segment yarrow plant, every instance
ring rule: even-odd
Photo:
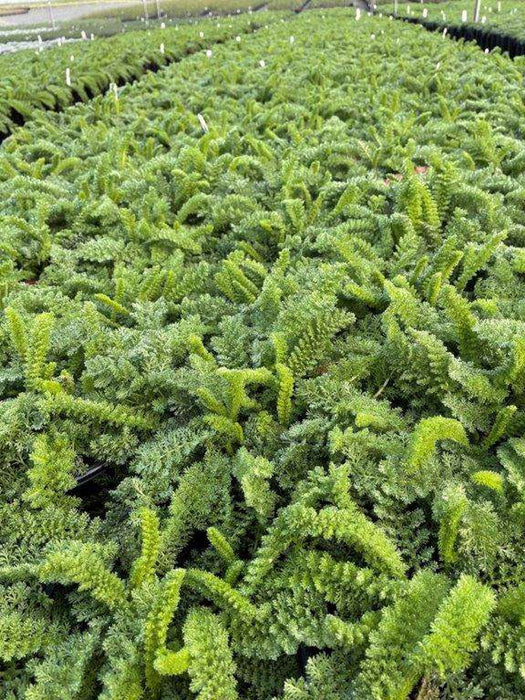
[[[5,700],[236,700],[379,700],[495,698],[509,700],[525,696],[523,617],[525,578],[522,550],[525,525],[525,318],[524,121],[521,64],[396,22],[334,10],[323,18],[310,12],[243,37],[215,45],[211,62],[204,50],[127,88],[57,114],[38,113],[0,148],[0,677]]]

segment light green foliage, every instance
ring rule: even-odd
[[[214,700],[218,698],[226,700],[236,700],[238,696],[234,675],[235,667],[228,644],[228,635],[218,617],[206,609],[197,608],[190,611],[184,625],[183,632],[184,640],[189,658],[189,666],[188,671],[191,678],[191,689],[196,693],[199,700]]]
[[[49,370],[45,363],[50,348],[51,340],[50,336],[54,325],[54,314],[46,313],[36,316],[32,324],[29,332],[27,332],[23,321],[18,312],[13,309],[7,309],[6,314],[8,319],[11,341],[18,354],[24,362],[26,383],[29,390],[39,390],[42,386],[42,381]]]
[[[439,219],[437,206],[428,187],[420,179],[409,172],[407,172],[403,182],[398,193],[398,208],[400,212],[406,213],[416,233],[425,236],[431,236],[435,234],[439,226]]]
[[[6,664],[43,651],[47,646],[57,642],[60,632],[60,628],[57,623],[49,620],[45,614],[45,597],[41,593],[33,602],[28,596],[29,591],[24,583],[16,583],[13,585],[0,587],[2,594],[2,601],[0,605],[0,659]],[[43,602],[44,607],[39,609]]]
[[[439,543],[438,543],[440,555],[445,564],[451,564],[456,558],[455,546],[462,517],[468,506],[468,500],[462,488],[449,488],[443,496],[444,500],[443,513],[441,517],[439,529]]]
[[[154,667],[157,672],[162,675],[181,675],[189,669],[190,657],[188,649],[184,648],[178,651],[171,651],[166,649],[162,649],[157,652],[154,663]]]
[[[249,621],[258,617],[258,609],[251,603],[247,597],[234,588],[228,583],[208,572],[192,569],[187,571],[188,584],[200,592],[205,596],[212,600],[220,607],[230,611],[239,616],[245,621]]]
[[[79,590],[89,591],[95,599],[105,604],[111,609],[124,604],[125,598],[125,589],[123,581],[115,574],[110,571],[103,559],[100,546],[71,541],[49,553],[43,562],[38,568],[38,575],[43,582],[59,582],[65,584],[75,583],[79,586]]]
[[[218,524],[230,508],[229,493],[230,476],[226,468],[227,460],[212,453],[204,463],[195,463],[184,472],[172,497],[168,514],[161,532],[160,564],[163,570],[171,569],[178,554],[196,531],[203,531],[213,523]]]
[[[49,398],[42,403],[43,407],[54,413],[63,414],[73,419],[108,423],[112,425],[134,427],[146,429],[152,426],[151,420],[124,407],[104,402],[72,397],[64,393],[60,393]]]
[[[387,698],[406,700],[419,679],[423,674],[425,667],[418,646],[429,629],[449,586],[444,577],[428,572],[422,572],[409,583],[398,601],[386,609],[376,631],[371,633],[370,645],[362,664],[356,684],[362,697]]]
[[[202,340],[198,335],[193,334],[188,337],[188,347],[190,351],[198,355],[204,359],[207,360],[213,361],[213,355],[205,348]]]
[[[273,464],[268,460],[261,456],[255,457],[244,448],[242,448],[237,451],[235,474],[239,480],[242,488],[246,504],[254,509],[261,517],[265,518],[271,515],[275,507],[276,497],[269,484],[269,479],[273,476],[275,468]]]
[[[280,423],[286,426],[290,421],[292,410],[292,398],[294,386],[294,380],[292,371],[287,366],[277,362],[276,369],[279,380],[279,390],[277,402],[277,412]]]
[[[488,470],[481,470],[472,474],[471,478],[474,483],[484,486],[499,493],[503,492],[503,479],[502,475],[496,472]]]
[[[55,645],[53,653],[34,666],[34,678],[29,685],[25,695],[28,700],[46,700],[51,697],[72,700],[80,695],[84,686],[90,677],[90,663],[100,640],[100,626],[95,624],[89,631],[71,636]]]
[[[462,291],[471,280],[486,264],[490,258],[495,252],[500,243],[506,238],[506,232],[494,235],[478,249],[471,245],[465,252],[462,264],[462,272],[455,285],[458,290]]]
[[[484,441],[484,447],[489,448],[500,440],[505,434],[513,417],[517,410],[516,406],[511,405],[503,408],[498,412],[494,423],[489,433]]]
[[[395,547],[382,530],[366,518],[351,502],[347,502],[345,509],[328,506],[318,512],[313,508],[299,503],[289,506],[279,513],[267,535],[263,539],[263,543],[249,567],[247,576],[251,586],[261,581],[270,570],[278,557],[299,540],[311,537],[316,537],[343,543],[352,548],[356,548],[365,560],[380,571],[384,571],[396,576],[401,576],[404,571],[404,565]]]
[[[237,251],[233,253],[223,262],[221,271],[215,275],[215,282],[222,293],[233,302],[242,303],[253,303],[259,292],[258,284],[252,280],[254,279],[258,281],[264,278],[266,272],[264,266],[245,257],[241,251]]]
[[[376,632],[371,632],[371,645],[358,680],[358,686],[362,692],[375,698],[385,697],[406,700],[419,679],[426,673],[430,674],[435,670],[443,676],[448,672],[457,673],[468,664],[471,653],[477,648],[479,635],[494,608],[494,596],[490,589],[468,576],[463,576],[447,595],[450,584],[444,578],[434,574],[422,573],[410,582],[402,599],[385,612]]]
[[[213,527],[208,529],[207,532],[208,538],[215,549],[227,565],[231,565],[235,560],[235,555],[233,549],[227,540],[218,529]]]
[[[352,318],[347,314],[337,309],[330,309],[322,310],[312,319],[306,322],[306,326],[298,335],[294,343],[290,344],[290,352],[287,362],[291,371],[294,376],[302,376],[312,371],[323,357],[328,353],[333,336],[352,322]]]
[[[480,352],[478,339],[475,330],[476,319],[473,314],[468,301],[457,293],[453,287],[450,286],[444,289],[442,296],[445,306],[445,310],[455,328],[455,336],[457,340],[460,355],[463,359],[475,361]]]
[[[434,666],[442,676],[450,672],[454,673],[459,671],[467,665],[471,654],[477,648],[479,633],[487,622],[495,606],[495,597],[491,590],[471,577],[463,575],[442,604],[433,622],[431,631],[423,641],[421,645],[421,651],[426,664]]]
[[[11,342],[21,359],[25,361],[27,353],[27,336],[24,323],[19,314],[14,308],[6,308],[5,312],[7,319]]]
[[[410,469],[414,470],[418,470],[422,468],[427,460],[432,456],[436,448],[436,442],[443,440],[452,440],[464,445],[468,445],[468,440],[463,426],[456,420],[439,416],[424,419],[418,423],[412,437],[412,442],[408,462]]]
[[[30,503],[33,508],[40,508],[49,505],[64,503],[64,494],[76,485],[76,481],[73,475],[75,468],[75,454],[66,436],[58,434],[50,436],[44,435],[38,437],[35,441],[31,455],[32,467],[26,472],[30,482],[30,487],[23,493],[23,498]]]
[[[163,674],[168,668],[166,657],[166,643],[169,625],[180,601],[180,590],[185,574],[184,570],[180,569],[171,572],[165,577],[158,595],[149,613],[145,624],[144,635],[144,656],[146,684],[152,692],[157,691],[160,683],[155,662],[159,657],[159,668]],[[176,667],[172,662],[171,666]]]
[[[112,312],[112,317],[115,317],[118,313],[124,316],[129,315],[130,311],[121,304],[114,300],[109,298],[107,295],[99,293],[95,295],[95,299],[110,308]]]
[[[159,521],[157,515],[150,509],[145,508],[139,513],[141,528],[141,532],[142,550],[139,558],[134,562],[131,574],[131,586],[137,587],[153,579],[155,575],[155,570],[160,548],[160,542]]]

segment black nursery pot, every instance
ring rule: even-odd
[[[494,30],[489,31],[484,28],[471,25],[444,25],[443,23],[412,17],[396,17],[408,23],[416,24],[420,24],[430,31],[442,31],[446,26],[450,37],[457,39],[463,39],[466,41],[474,41],[483,49],[493,50],[494,48],[498,47],[512,59],[516,56],[525,54],[525,42],[514,37]]]

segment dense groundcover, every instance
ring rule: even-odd
[[[118,85],[133,81],[149,70],[155,70],[215,43],[254,30],[257,25],[251,15],[246,14],[221,21],[211,20],[144,31],[135,31],[95,41],[86,40],[76,43],[69,43],[51,50],[26,50],[17,52],[16,57],[6,54],[0,56],[0,141],[19,125],[32,118],[42,110],[61,110],[75,102],[86,101]],[[265,21],[276,21],[279,16],[277,12],[265,17]]]
[[[475,36],[486,44],[493,40],[492,46],[501,46],[506,38],[509,45],[507,49],[517,49],[522,56],[525,51],[525,2],[521,0],[498,0],[493,6],[490,1],[480,3],[478,21],[474,21],[474,3],[463,0],[438,0],[438,2],[412,4],[403,2],[397,2],[397,12],[398,17],[427,21],[431,24],[433,29],[449,27],[449,31],[455,28],[464,30],[463,36],[473,40]],[[389,1],[380,3],[379,11],[393,14],[396,10],[394,3]]]
[[[525,558],[525,304],[525,176],[523,63],[450,42],[411,25],[335,11],[277,23],[186,59],[125,89],[57,114],[41,114],[5,141],[0,151],[0,683],[6,700],[234,700],[361,700],[525,698]]]

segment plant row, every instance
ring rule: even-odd
[[[45,113],[5,141],[0,151],[0,443],[0,650],[3,696],[8,700],[141,700],[403,699],[414,697],[515,699],[524,695],[523,654],[525,495],[525,305],[525,160],[522,64],[406,25],[335,10],[324,17],[314,11],[215,47],[212,58],[198,53],[127,88],[57,114]]]
[[[420,3],[413,3],[399,2],[397,12],[398,16],[418,19],[437,23],[443,27],[452,26],[461,26],[465,29],[474,29],[486,35],[495,34],[499,36],[509,36],[521,41],[525,39],[525,3],[521,0],[501,0],[492,2],[491,0],[480,3],[480,11],[478,21],[474,23],[474,3],[466,0],[446,0],[442,2]],[[380,5],[381,12],[394,12],[394,5],[391,1]]]
[[[249,15],[243,15],[220,23],[204,20],[196,24],[154,29],[146,32],[134,32],[112,37],[108,39],[84,40],[65,44],[50,50],[41,51],[25,50],[12,55],[0,56],[0,72],[2,76],[0,87],[0,135],[9,133],[18,125],[33,117],[41,109],[59,110],[77,101],[86,101],[108,89],[111,84],[120,85],[138,78],[147,70],[155,70],[196,51],[212,47],[214,43],[254,29],[256,24]],[[271,15],[266,15],[265,22],[272,21]]]
[[[161,0],[159,5],[162,15],[171,18],[180,18],[210,16],[218,16],[249,11],[256,13],[281,10],[298,10],[305,4],[305,0],[243,0]],[[124,22],[130,22],[145,16],[144,3],[131,4],[127,6],[110,7],[95,11],[88,16],[94,19],[99,18],[117,18]],[[308,8],[320,7],[329,8],[336,6],[345,6],[349,4],[346,0],[313,0],[307,3]],[[158,8],[156,0],[149,0],[146,4],[146,11],[149,17],[157,17]]]

